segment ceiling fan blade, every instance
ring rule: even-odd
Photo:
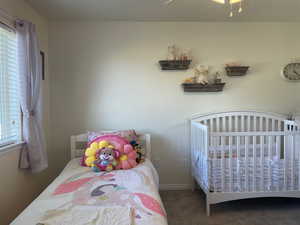
[[[213,1],[221,4],[225,4],[226,3],[225,0],[211,0]]]
[[[168,5],[174,2],[174,0],[165,0],[163,3],[166,5]]]
[[[234,4],[242,2],[242,0],[229,0],[230,5],[231,4]]]
[[[230,4],[234,4],[242,2],[242,0],[228,0],[229,5]],[[212,0],[212,1],[222,4],[226,4],[226,0]]]

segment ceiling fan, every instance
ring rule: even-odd
[[[210,0],[221,4],[229,4],[231,8],[231,10],[229,16],[232,17],[233,17],[233,5],[239,3],[239,6],[238,13],[241,13],[243,11],[242,6],[242,1],[244,0]],[[168,5],[174,2],[174,0],[164,0],[164,4],[167,5]]]
[[[164,4],[168,5],[174,2],[174,0],[165,0],[164,3]]]
[[[233,17],[233,5],[238,4],[239,2],[239,6],[238,13],[241,13],[243,11],[242,6],[242,1],[244,0],[212,0],[212,1],[222,4],[229,4],[231,8],[229,16],[232,17]]]

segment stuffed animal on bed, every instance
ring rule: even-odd
[[[109,147],[105,147],[99,150],[98,151],[96,154],[96,159],[94,163],[93,170],[96,172],[102,171],[106,171],[108,172],[114,170],[117,165],[118,164],[117,159],[120,155],[120,152],[117,150],[111,145],[107,146]]]
[[[129,141],[117,135],[104,135],[92,141],[89,146],[86,150],[80,165],[90,167],[96,172],[105,171],[110,171],[116,169],[130,169],[138,165],[137,160],[138,155],[137,151]]]
[[[119,163],[117,167],[117,169],[129,169],[134,168],[137,164],[136,160],[137,156],[137,152],[133,149],[132,145],[129,144],[124,146],[122,154],[119,159]]]
[[[85,153],[85,163],[88,167],[92,167],[95,172],[104,171],[110,171],[114,169],[117,165],[117,160],[120,156],[120,152],[113,147],[115,146],[111,145],[108,141],[103,140],[98,143],[96,142],[92,143]]]

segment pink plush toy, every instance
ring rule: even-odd
[[[119,159],[119,163],[117,167],[119,169],[130,169],[136,166],[137,164],[136,160],[137,156],[137,154],[135,150],[133,149],[132,145],[128,144],[125,144],[123,150],[121,157]]]

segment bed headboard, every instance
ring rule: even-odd
[[[80,157],[83,155],[85,148],[86,150],[87,138],[88,134],[86,133],[83,134],[71,136],[71,159],[78,157]],[[151,159],[151,138],[150,134],[139,134],[139,137],[146,149],[146,157],[149,159]]]

